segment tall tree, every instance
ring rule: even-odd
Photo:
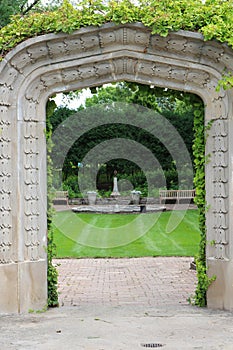
[[[29,12],[36,11],[44,11],[48,9],[51,10],[57,7],[61,4],[61,0],[48,0],[48,3],[43,2],[43,4],[41,0],[32,0],[34,1],[26,0],[0,0],[0,28],[5,26],[10,22],[11,18],[11,16],[18,14],[23,15],[21,16],[28,14]]]

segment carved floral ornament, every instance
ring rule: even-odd
[[[0,124],[1,130],[0,165],[0,263],[8,263],[17,259],[16,247],[11,235],[18,229],[18,222],[13,218],[17,217],[18,209],[14,203],[20,203],[21,225],[20,235],[25,247],[23,254],[24,260],[38,260],[43,257],[42,238],[40,231],[41,223],[46,216],[46,208],[42,205],[43,199],[40,190],[40,166],[43,153],[41,146],[45,117],[45,104],[48,97],[57,92],[67,91],[124,80],[192,92],[201,96],[206,106],[206,120],[215,119],[208,143],[209,150],[212,154],[211,161],[207,168],[213,176],[206,189],[212,210],[208,214],[213,226],[208,228],[210,236],[214,237],[216,244],[212,257],[220,259],[227,259],[229,253],[227,249],[229,225],[229,184],[228,147],[229,149],[228,112],[230,93],[223,91],[217,92],[216,87],[224,69],[231,70],[233,63],[232,51],[227,46],[214,41],[204,42],[200,34],[182,31],[169,34],[166,38],[151,34],[147,28],[139,23],[116,26],[110,23],[99,28],[84,28],[71,34],[50,34],[30,39],[20,44],[8,54],[0,64]],[[19,172],[17,162],[24,162]],[[12,192],[13,180],[18,188]]]

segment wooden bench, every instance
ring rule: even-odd
[[[181,199],[182,200],[187,200],[185,199],[191,200],[195,198],[195,189],[191,189],[193,190],[159,190],[159,195],[160,205],[164,201],[165,204],[166,200],[175,200],[179,205]]]
[[[67,206],[69,204],[69,200],[68,191],[56,191],[55,193],[55,197],[53,198],[53,202],[65,202]]]

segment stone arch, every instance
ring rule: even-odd
[[[233,229],[232,204],[232,166],[233,143],[232,108],[233,95],[231,91],[215,90],[224,70],[231,70],[233,65],[233,54],[227,45],[213,41],[205,42],[200,34],[183,31],[171,33],[165,38],[151,34],[150,30],[139,23],[122,25],[107,24],[100,27],[91,27],[83,28],[71,34],[49,34],[30,39],[20,44],[9,53],[0,64],[0,118],[1,130],[0,141],[0,275],[1,284],[0,299],[0,312],[23,312],[29,309],[41,309],[47,302],[47,265],[45,249],[46,241],[46,158],[45,153],[46,145],[44,133],[45,125],[45,107],[48,97],[55,93],[74,90],[124,80],[191,92],[199,95],[205,103],[205,122],[215,119],[206,144],[206,153],[211,155],[210,162],[206,166],[207,181],[206,186],[206,200],[210,207],[207,213],[207,241],[215,240],[216,244],[208,247],[206,256],[210,275],[216,274],[217,279],[208,290],[208,307],[233,310],[233,241],[231,233]]]

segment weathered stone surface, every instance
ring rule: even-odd
[[[14,263],[10,264],[10,263],[4,265],[0,263],[0,275],[1,285],[0,312],[3,313],[17,313],[19,312],[18,307],[18,297],[17,293],[18,281],[18,264]]]
[[[20,44],[10,52],[0,64],[0,125],[1,129],[0,170],[0,266],[5,282],[4,289],[0,291],[0,311],[25,311],[29,308],[35,309],[40,304],[46,304],[46,266],[40,261],[46,258],[44,247],[46,243],[46,144],[43,130],[45,126],[45,105],[48,97],[55,93],[93,86],[124,80],[176,89],[198,94],[203,100],[206,107],[206,121],[215,120],[209,132],[205,152],[211,156],[206,168],[208,180],[206,184],[206,200],[211,209],[207,213],[207,241],[215,240],[216,244],[207,248],[207,262],[211,261],[211,272],[221,279],[222,283],[216,282],[217,288],[213,285],[208,296],[208,306],[233,309],[233,284],[229,278],[233,257],[233,244],[229,237],[233,229],[232,204],[233,183],[232,179],[233,167],[231,156],[233,151],[232,96],[230,91],[215,91],[223,70],[229,71],[232,67],[233,53],[227,46],[214,41],[205,42],[200,34],[183,31],[169,34],[166,38],[151,34],[141,23],[116,26],[110,23],[101,27],[83,28],[72,34],[50,34],[30,39]],[[14,272],[15,289],[21,291],[17,297],[9,277]],[[12,306],[8,303],[7,290],[11,294]],[[225,286],[227,293],[221,291],[221,284]],[[38,285],[36,278],[38,272],[40,276]],[[24,286],[28,284],[30,288],[26,291]],[[216,302],[219,295],[221,299]]]

